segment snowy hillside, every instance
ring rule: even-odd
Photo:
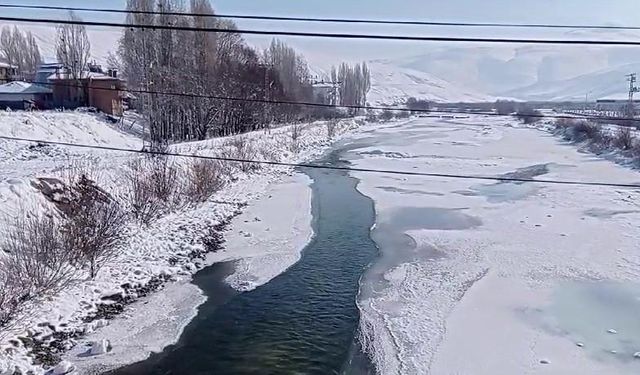
[[[404,103],[408,97],[412,97],[439,102],[475,102],[496,100],[493,97],[460,87],[429,74],[412,69],[402,68],[383,61],[375,61],[370,63],[372,86],[367,98],[368,102],[375,105]]]
[[[497,96],[516,96],[517,89],[535,85],[540,92],[545,86],[554,91],[558,82],[617,68],[629,64],[640,63],[640,50],[620,47],[584,46],[524,45],[501,45],[503,46],[479,47],[471,46],[426,48],[421,52],[409,57],[395,58],[387,62],[395,66],[417,70],[446,80],[458,86],[467,87],[476,92],[482,92]],[[568,32],[545,35],[532,35],[538,38],[557,39],[605,40],[637,40],[637,33],[613,31],[573,30]],[[595,81],[596,86],[604,85],[605,81]]]
[[[610,69],[603,70],[569,79],[549,82],[537,83],[526,87],[504,92],[505,95],[514,97],[525,100],[579,101],[585,100],[586,96],[591,100],[606,98],[626,98],[628,95],[628,84],[624,75],[634,72],[640,72],[640,63],[625,65]]]

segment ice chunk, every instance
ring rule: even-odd
[[[640,350],[639,352],[635,352],[633,355],[634,358],[636,358],[640,359]]]

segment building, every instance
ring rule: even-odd
[[[84,71],[79,78],[72,77],[68,70],[64,67],[55,69],[54,73],[50,74],[47,78],[47,85],[53,89],[53,102],[55,107],[69,108],[71,109],[81,107],[93,107],[105,113],[116,116],[123,115],[123,100],[125,96],[125,82],[117,76],[117,70],[109,69],[105,75],[99,68],[92,67],[91,71]]]
[[[60,63],[48,63],[40,65],[38,69],[34,78],[34,82],[38,84],[49,84],[48,77],[55,73],[64,69],[64,65]]]
[[[0,84],[9,82],[17,79],[18,72],[17,71],[18,67],[6,63],[0,62]]]
[[[339,92],[338,85],[335,83],[322,81],[318,81],[313,83],[312,88],[313,92],[313,96],[316,103],[336,105],[339,104]]]
[[[9,108],[16,110],[41,109],[47,109],[51,108],[53,101],[53,95],[51,89],[34,84],[20,81],[14,81],[0,85],[0,109]]]

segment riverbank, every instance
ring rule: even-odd
[[[296,173],[272,182],[250,202],[243,212],[232,220],[225,238],[224,250],[208,255],[202,267],[223,262],[234,262],[233,267],[225,281],[237,291],[247,291],[266,283],[274,277],[283,272],[300,258],[300,252],[312,237],[311,216],[311,197],[310,180],[303,174]],[[185,328],[198,313],[198,307],[206,301],[206,295],[189,279],[185,279],[129,306],[123,315],[112,321],[110,325],[80,340],[74,349],[67,353],[65,359],[75,364],[81,374],[96,374],[145,359],[152,353],[161,352],[166,346],[176,343]],[[104,355],[96,356],[85,356],[90,342],[109,340],[113,349]],[[260,185],[259,181],[247,181],[252,186]]]
[[[231,168],[233,172],[227,185],[203,204],[168,214],[147,227],[131,227],[126,244],[115,259],[103,267],[95,279],[78,281],[65,291],[30,308],[30,314],[1,339],[0,348],[6,355],[0,362],[0,373],[16,371],[42,373],[52,365],[34,363],[28,344],[32,339],[43,340],[45,354],[48,344],[55,345],[56,353],[72,348],[86,351],[84,336],[102,331],[111,323],[110,318],[95,317],[104,310],[119,312],[124,306],[124,313],[118,319],[134,315],[142,320],[149,319],[120,303],[112,304],[112,299],[140,300],[139,305],[168,306],[169,312],[157,321],[171,322],[160,336],[145,335],[144,323],[140,333],[133,335],[141,347],[146,340],[153,341],[149,350],[155,350],[174,340],[194,312],[193,306],[203,302],[203,296],[186,284],[193,274],[217,259],[248,258],[237,275],[231,275],[230,282],[240,289],[250,289],[270,279],[297,259],[295,254],[271,253],[268,259],[258,260],[259,247],[255,244],[256,233],[250,232],[255,215],[241,221],[249,226],[241,235],[248,244],[239,256],[228,255],[229,251],[216,252],[207,261],[191,255],[206,252],[205,243],[208,233],[244,211],[248,202],[253,202],[268,191],[270,184],[292,176],[292,168],[270,167],[246,170],[235,164]],[[358,128],[363,122],[351,119],[342,121],[329,129],[324,122],[296,125],[298,137],[293,140],[291,126],[280,127],[267,134],[262,131],[232,137],[174,145],[171,150],[180,153],[214,156],[228,145],[247,147],[257,159],[296,162],[312,159],[344,134]],[[3,212],[14,212],[26,201],[39,208],[48,204],[29,183],[35,177],[60,174],[61,167],[71,159],[87,160],[93,157],[101,157],[107,160],[101,167],[110,188],[120,188],[117,177],[128,159],[124,156],[108,157],[106,152],[92,152],[59,146],[39,148],[22,145],[15,147],[4,142],[3,149],[18,156],[4,160],[11,172],[11,179],[0,181],[0,192],[4,203],[0,207]],[[82,126],[85,117],[74,114],[68,117],[63,114],[52,116],[42,115],[45,123],[35,128],[19,128],[26,139],[51,128],[64,134],[68,126],[76,137],[86,128]],[[82,143],[105,142],[123,136],[116,130],[97,140],[87,133],[88,140],[78,139]],[[290,243],[292,247],[302,247],[300,238],[309,238],[301,230]],[[253,265],[266,261],[276,263],[267,273]],[[30,153],[24,162],[28,168],[9,168],[24,159],[24,153]],[[178,284],[164,296],[153,291]],[[298,216],[297,221],[301,226],[305,216]],[[185,286],[185,293],[178,292],[180,284]],[[87,356],[78,351],[77,356],[85,360]],[[298,204],[296,213],[305,212]],[[183,303],[192,307],[183,310]],[[57,116],[66,121],[57,122]],[[116,352],[115,338],[112,350]],[[95,126],[109,126],[103,123]]]

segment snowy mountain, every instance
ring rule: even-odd
[[[369,64],[371,72],[372,85],[368,97],[368,102],[375,105],[386,104],[397,104],[404,103],[410,97],[439,102],[474,102],[495,100],[494,97],[461,87],[427,73],[412,69],[399,67],[386,61],[374,61]]]
[[[529,95],[519,95],[518,89],[535,90],[536,99],[550,99],[574,95],[554,94],[562,82],[575,79],[576,84],[581,79],[592,78],[584,84],[591,87],[587,90],[606,91],[605,85],[616,85],[614,77],[603,74],[607,71],[630,68],[629,64],[640,64],[640,50],[623,47],[547,45],[497,45],[499,46],[426,47],[423,52],[410,57],[391,59],[388,63],[399,67],[417,70],[446,80],[460,87],[466,87],[476,92],[483,92],[494,96],[527,97]],[[618,40],[637,40],[638,33],[615,30],[572,30],[561,34],[543,35],[533,35],[532,37],[543,39]],[[545,96],[545,91],[549,91],[549,96]],[[581,96],[584,100],[584,89]],[[629,70],[623,74],[635,71]]]
[[[525,100],[577,101],[582,101],[588,98],[591,100],[606,98],[626,98],[628,94],[628,84],[624,76],[632,72],[640,72],[640,63],[623,65],[615,68],[610,68],[568,79],[549,82],[541,82],[521,88],[504,92],[504,96],[510,96]]]

